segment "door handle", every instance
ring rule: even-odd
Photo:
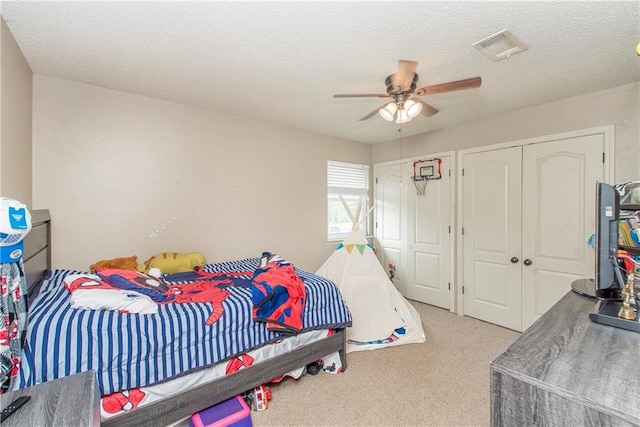
[[[532,265],[532,260],[530,259],[525,259],[523,262],[525,266],[529,266]]]
[[[519,258],[514,256],[514,257],[511,258],[510,261],[515,264],[516,263],[520,262],[519,261]]]

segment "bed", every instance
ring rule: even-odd
[[[347,309],[347,318],[343,316],[329,323],[332,331],[326,336],[304,346],[295,348],[227,375],[181,390],[179,394],[164,398],[114,417],[103,420],[102,425],[134,426],[143,424],[168,425],[181,420],[195,413],[303,366],[335,352],[339,354],[342,370],[346,369],[346,340],[345,328],[351,324]],[[59,284],[61,277],[68,273],[51,269],[51,222],[48,210],[33,210],[32,215],[32,230],[25,239],[25,254],[23,258],[29,293],[31,323],[31,309],[36,313],[45,311],[43,306],[53,285]],[[244,354],[244,350],[234,349],[233,354],[221,352],[222,362],[227,361],[235,356]],[[30,341],[34,336],[30,323],[25,350],[37,348],[37,344]],[[209,266],[211,270],[231,268],[225,263]],[[270,341],[285,342],[289,340],[281,337]],[[316,280],[326,280],[305,272]],[[171,379],[160,383],[171,384]],[[306,276],[301,275],[307,285]],[[266,343],[265,347],[272,344]]]

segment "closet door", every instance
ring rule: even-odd
[[[595,229],[595,182],[603,180],[604,168],[603,161],[604,143],[603,134],[585,136],[523,146],[523,185],[522,198],[523,210],[522,233],[522,330],[527,328],[570,290],[573,280],[594,276],[595,252],[588,244],[588,238]]]
[[[408,173],[404,181],[408,183],[407,187],[407,268],[406,281],[407,297],[414,300],[448,309],[451,304],[450,292],[451,235],[449,230],[450,218],[451,178],[449,174],[451,160],[451,156],[442,156],[441,170],[442,178],[438,180],[429,181],[426,186],[424,195],[417,195],[411,176],[413,172],[411,167],[405,167]]]
[[[378,259],[387,271],[389,262],[395,266],[395,276],[393,282],[403,295],[405,293],[403,276],[403,241],[404,227],[402,201],[402,178],[401,163],[388,165],[376,165],[374,170],[375,180],[375,199],[376,203],[375,216],[375,236],[377,241],[376,248]]]
[[[521,182],[522,177],[521,158],[521,146],[503,149],[465,154],[462,159],[463,169],[462,185],[463,269],[462,281],[464,288],[464,314],[517,330],[521,330],[521,272],[520,268],[521,246]]]

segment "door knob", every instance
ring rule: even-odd
[[[512,257],[510,261],[515,264],[516,263],[520,262],[519,261],[519,258],[514,256],[515,257]]]
[[[523,263],[524,263],[524,265],[528,266],[532,265],[532,260],[528,259],[525,259]]]

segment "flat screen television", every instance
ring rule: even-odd
[[[619,299],[623,283],[620,283],[621,278],[619,270],[617,256],[618,236],[619,203],[620,197],[618,192],[613,186],[597,181],[596,188],[596,228],[595,243],[596,247],[595,284],[595,296],[602,299]]]
[[[596,182],[595,224],[596,228],[595,235],[595,279],[580,279],[572,282],[572,289],[580,294],[605,300],[621,300],[622,278],[618,269],[617,249],[618,237],[618,227],[620,196],[617,190],[609,184]]]
[[[597,183],[596,196],[596,253],[595,280],[593,284],[594,296],[599,299],[589,317],[593,322],[629,330],[640,332],[640,323],[636,318],[635,312],[629,305],[625,308],[624,304],[630,304],[629,299],[623,303],[621,295],[624,284],[623,271],[623,264],[618,257],[618,225],[620,202],[620,195],[616,189],[610,185],[602,183]]]

